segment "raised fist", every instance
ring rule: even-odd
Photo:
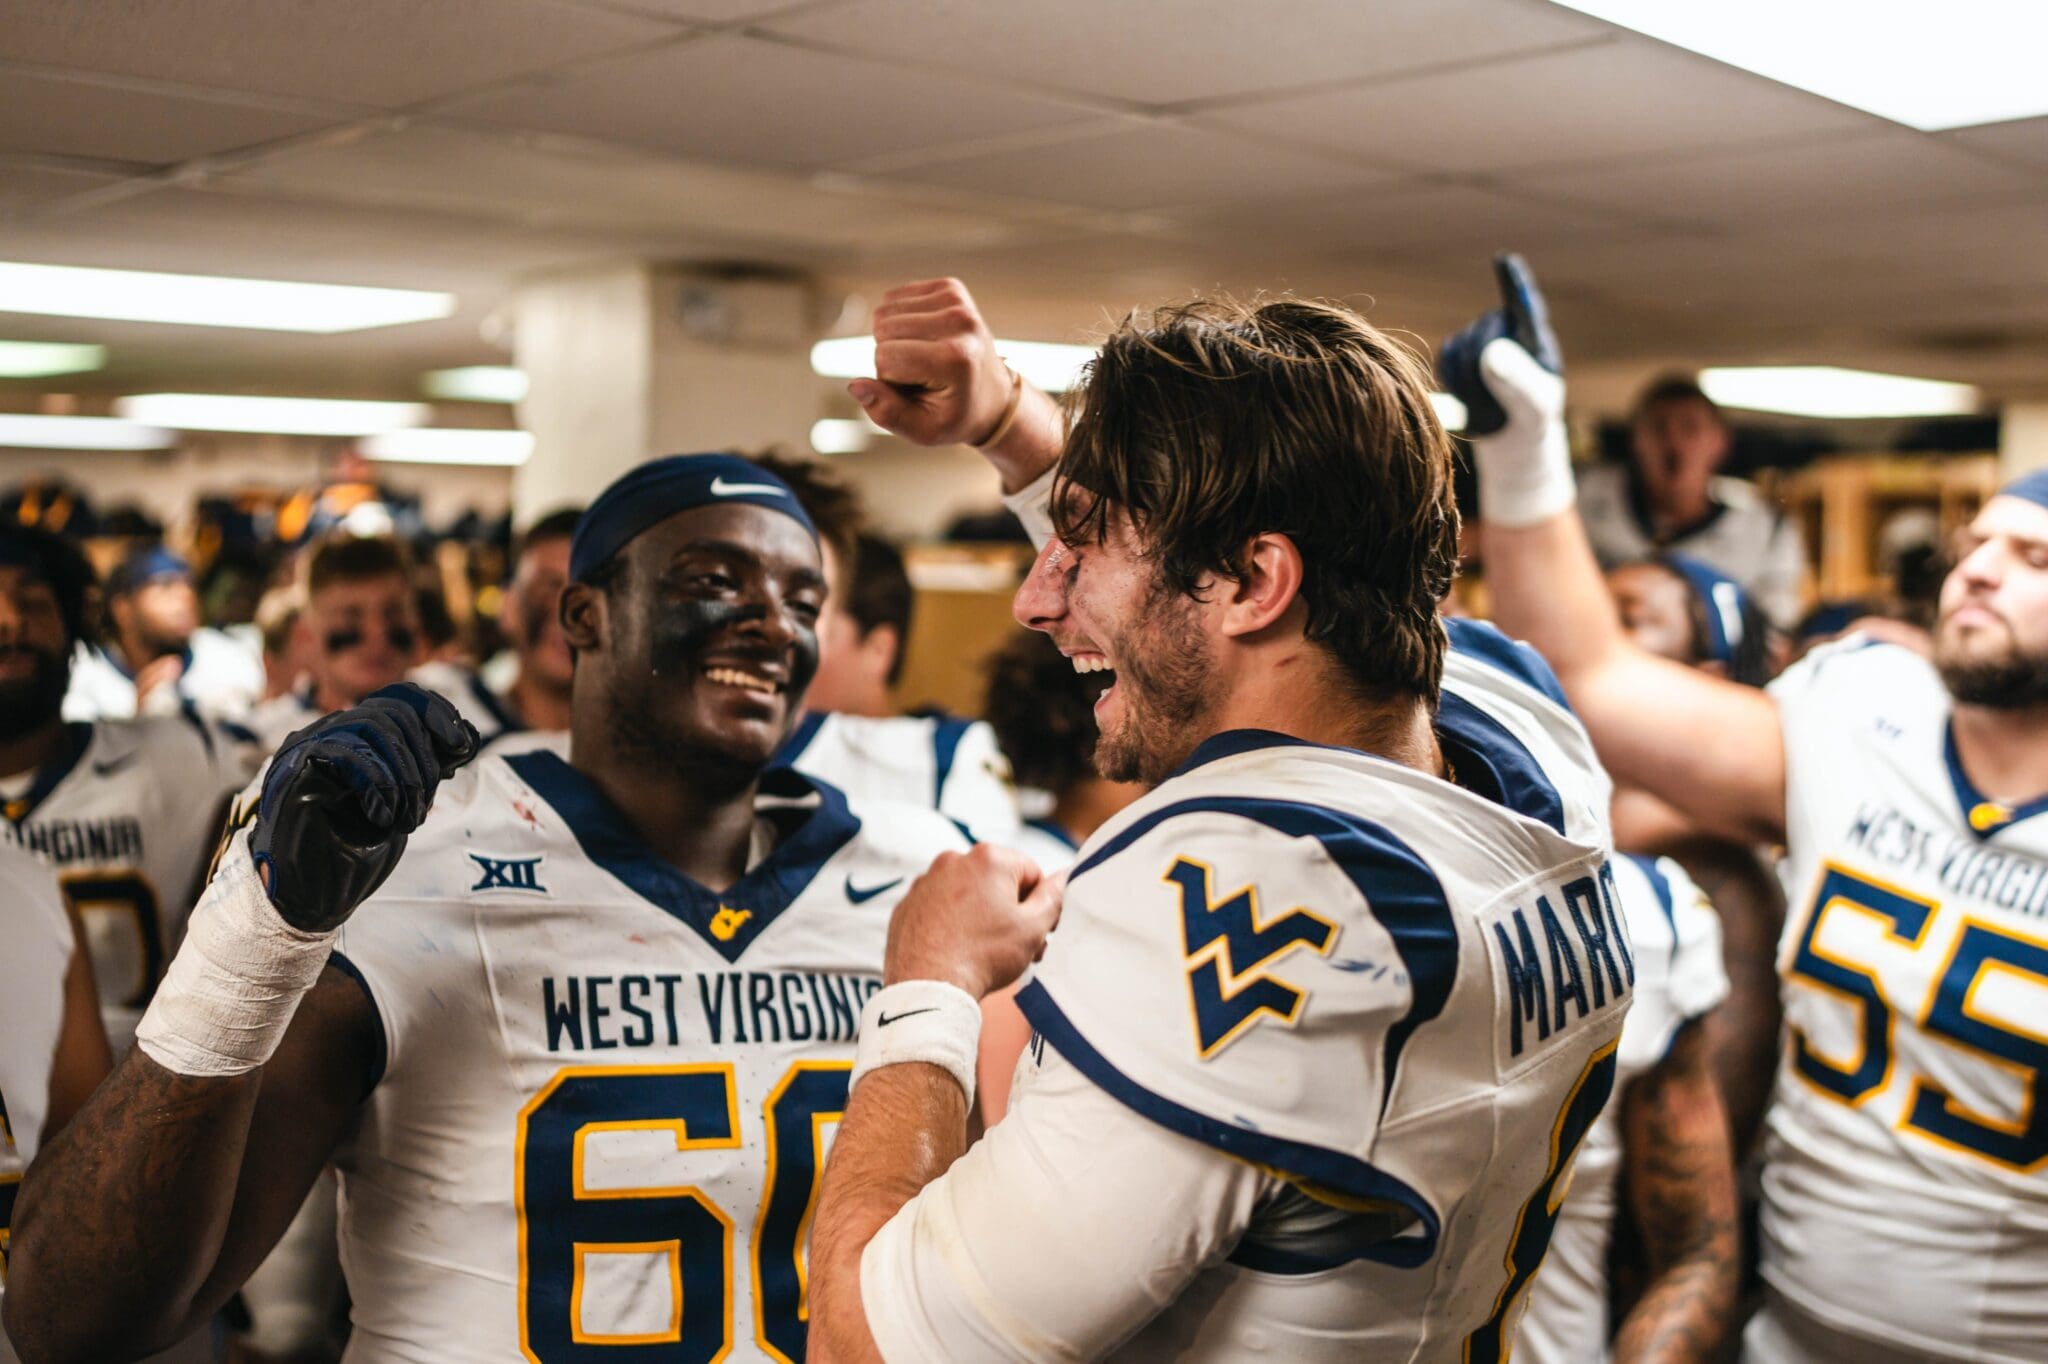
[[[476,755],[480,742],[477,731],[442,696],[403,682],[380,690],[356,706],[324,717],[291,735],[277,752],[265,778],[249,845],[254,863],[266,876],[269,896],[284,921],[305,932],[325,932],[338,926],[385,880],[401,858],[410,835],[424,819],[439,783]]]
[[[1504,253],[1495,257],[1494,267],[1503,302],[1501,308],[1487,313],[1445,341],[1437,355],[1440,381],[1467,408],[1466,436],[1476,438],[1491,436],[1512,424],[1519,409],[1550,405],[1548,392],[1554,388],[1561,408],[1562,384],[1545,382],[1538,374],[1561,380],[1563,358],[1549,319],[1546,302],[1528,266],[1518,254]],[[1532,386],[1544,391],[1533,405],[1522,390]],[[1510,348],[1523,352],[1520,356],[1506,354]]]
[[[901,286],[886,293],[873,314],[877,379],[852,381],[848,390],[876,424],[918,445],[980,444],[996,430],[1010,404],[1015,381],[966,287],[956,279],[940,279]]]

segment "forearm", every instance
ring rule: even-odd
[[[1022,385],[1017,416],[1001,440],[977,448],[1000,475],[1003,494],[1012,494],[1028,486],[1058,462],[1064,442],[1064,418],[1058,402],[1026,381]]]
[[[1647,1289],[1618,1331],[1613,1355],[1618,1364],[1703,1364],[1715,1358],[1732,1322],[1738,1286],[1739,1246],[1733,1164],[1725,1115],[1710,1067],[1703,1029],[1696,1023],[1685,1025],[1661,1066],[1631,1086],[1623,1100],[1629,1196],[1651,1271]]]
[[[953,1076],[939,1066],[913,1063],[887,1066],[865,1075],[852,1093],[824,1175],[810,1250],[810,1358],[818,1364],[880,1360],[861,1300],[861,1256],[880,1228],[934,1179],[945,1172],[966,1148],[967,1097]]]
[[[6,1323],[26,1364],[132,1358],[168,1344],[219,1304],[200,1301],[225,1238],[259,1084],[258,1074],[204,1078],[179,1075],[155,1063],[138,1048],[133,1050],[56,1140],[41,1152],[16,1201],[4,1306]]]
[[[1618,659],[1627,644],[1615,606],[1575,508],[1532,525],[1512,528],[1482,521],[1482,552],[1492,617],[1506,633],[1529,642],[1550,664],[1569,693]]]

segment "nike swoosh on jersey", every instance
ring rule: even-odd
[[[709,490],[716,496],[733,496],[749,494],[766,494],[778,496],[786,495],[781,487],[774,485],[743,483],[728,483],[720,476],[715,476]]]
[[[92,770],[96,776],[108,776],[123,770],[134,762],[139,756],[138,752],[133,751],[95,762]]]
[[[857,888],[854,884],[852,877],[848,876],[845,883],[844,891],[849,903],[858,904],[868,901],[900,884],[904,878],[900,877],[869,888]]]

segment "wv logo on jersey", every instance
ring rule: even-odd
[[[471,852],[467,855],[477,864],[481,878],[470,888],[472,892],[491,890],[524,891],[546,894],[546,888],[537,881],[537,867],[544,857],[502,859]]]
[[[753,915],[751,910],[735,908],[721,904],[711,920],[709,927],[711,935],[719,942],[731,942]]]
[[[1305,1001],[1305,992],[1257,970],[1299,946],[1326,956],[1335,944],[1337,925],[1299,907],[1269,922],[1260,922],[1257,889],[1249,884],[1217,903],[1212,896],[1210,867],[1193,859],[1180,856],[1162,879],[1179,887],[1192,1004],[1201,1059],[1209,1059],[1266,1013],[1292,1025]]]

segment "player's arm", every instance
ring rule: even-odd
[[[1468,426],[1479,480],[1487,582],[1494,617],[1504,630],[1531,643],[1551,663],[1603,760],[1619,780],[1644,787],[1710,830],[1752,840],[1781,838],[1785,815],[1785,754],[1776,710],[1766,695],[1650,655],[1628,641],[1573,504],[1574,492],[1563,414],[1562,362],[1534,281],[1513,257],[1499,263],[1505,306],[1447,342],[1438,363],[1444,382],[1475,414]]]
[[[861,1256],[879,1229],[966,1151],[982,997],[1016,979],[1036,956],[1057,917],[1059,882],[1040,878],[1035,864],[1021,855],[986,843],[965,854],[942,854],[899,904],[892,918],[885,958],[885,986],[864,1008],[854,1085],[825,1170],[810,1252],[810,1352],[820,1362],[880,1359],[861,1301]]]
[[[953,278],[908,283],[886,292],[873,314],[877,380],[854,380],[847,389],[875,423],[912,443],[928,446],[958,444],[975,446],[999,473],[1005,494],[1021,491],[1049,472],[1059,458],[1065,427],[1058,403],[1013,372],[996,351],[992,336],[964,284]]]
[[[1646,1253],[1649,1280],[1642,1296],[1619,1327],[1612,1354],[1618,1364],[1702,1364],[1716,1358],[1733,1321],[1739,1282],[1736,1189],[1729,1131],[1702,1024],[1696,1020],[1680,1029],[1665,1060],[1626,1088],[1622,1102],[1625,1186]]]
[[[76,909],[65,909],[72,931],[74,947],[64,980],[64,1012],[51,1074],[45,1133],[54,1133],[65,1127],[112,1068],[111,1056],[101,1017],[91,959],[83,926]]]
[[[394,868],[441,779],[475,753],[476,735],[446,703],[414,688],[398,687],[303,730],[284,746],[266,776],[256,821],[235,842],[192,917],[187,937],[142,1021],[136,1047],[57,1143],[40,1154],[17,1201],[6,1324],[28,1361],[132,1358],[174,1340],[223,1302],[280,1235],[362,1099],[374,1064],[375,1020],[360,989],[326,964],[340,925]]]
[[[1785,918],[1784,893],[1776,878],[1750,849],[1716,839],[1691,838],[1667,849],[1713,902],[1721,925],[1723,960],[1729,985],[1726,999],[1704,1020],[1710,1053],[1726,1107],[1738,1163],[1745,1161],[1760,1135],[1776,1074],[1782,1014],[1775,957]]]

